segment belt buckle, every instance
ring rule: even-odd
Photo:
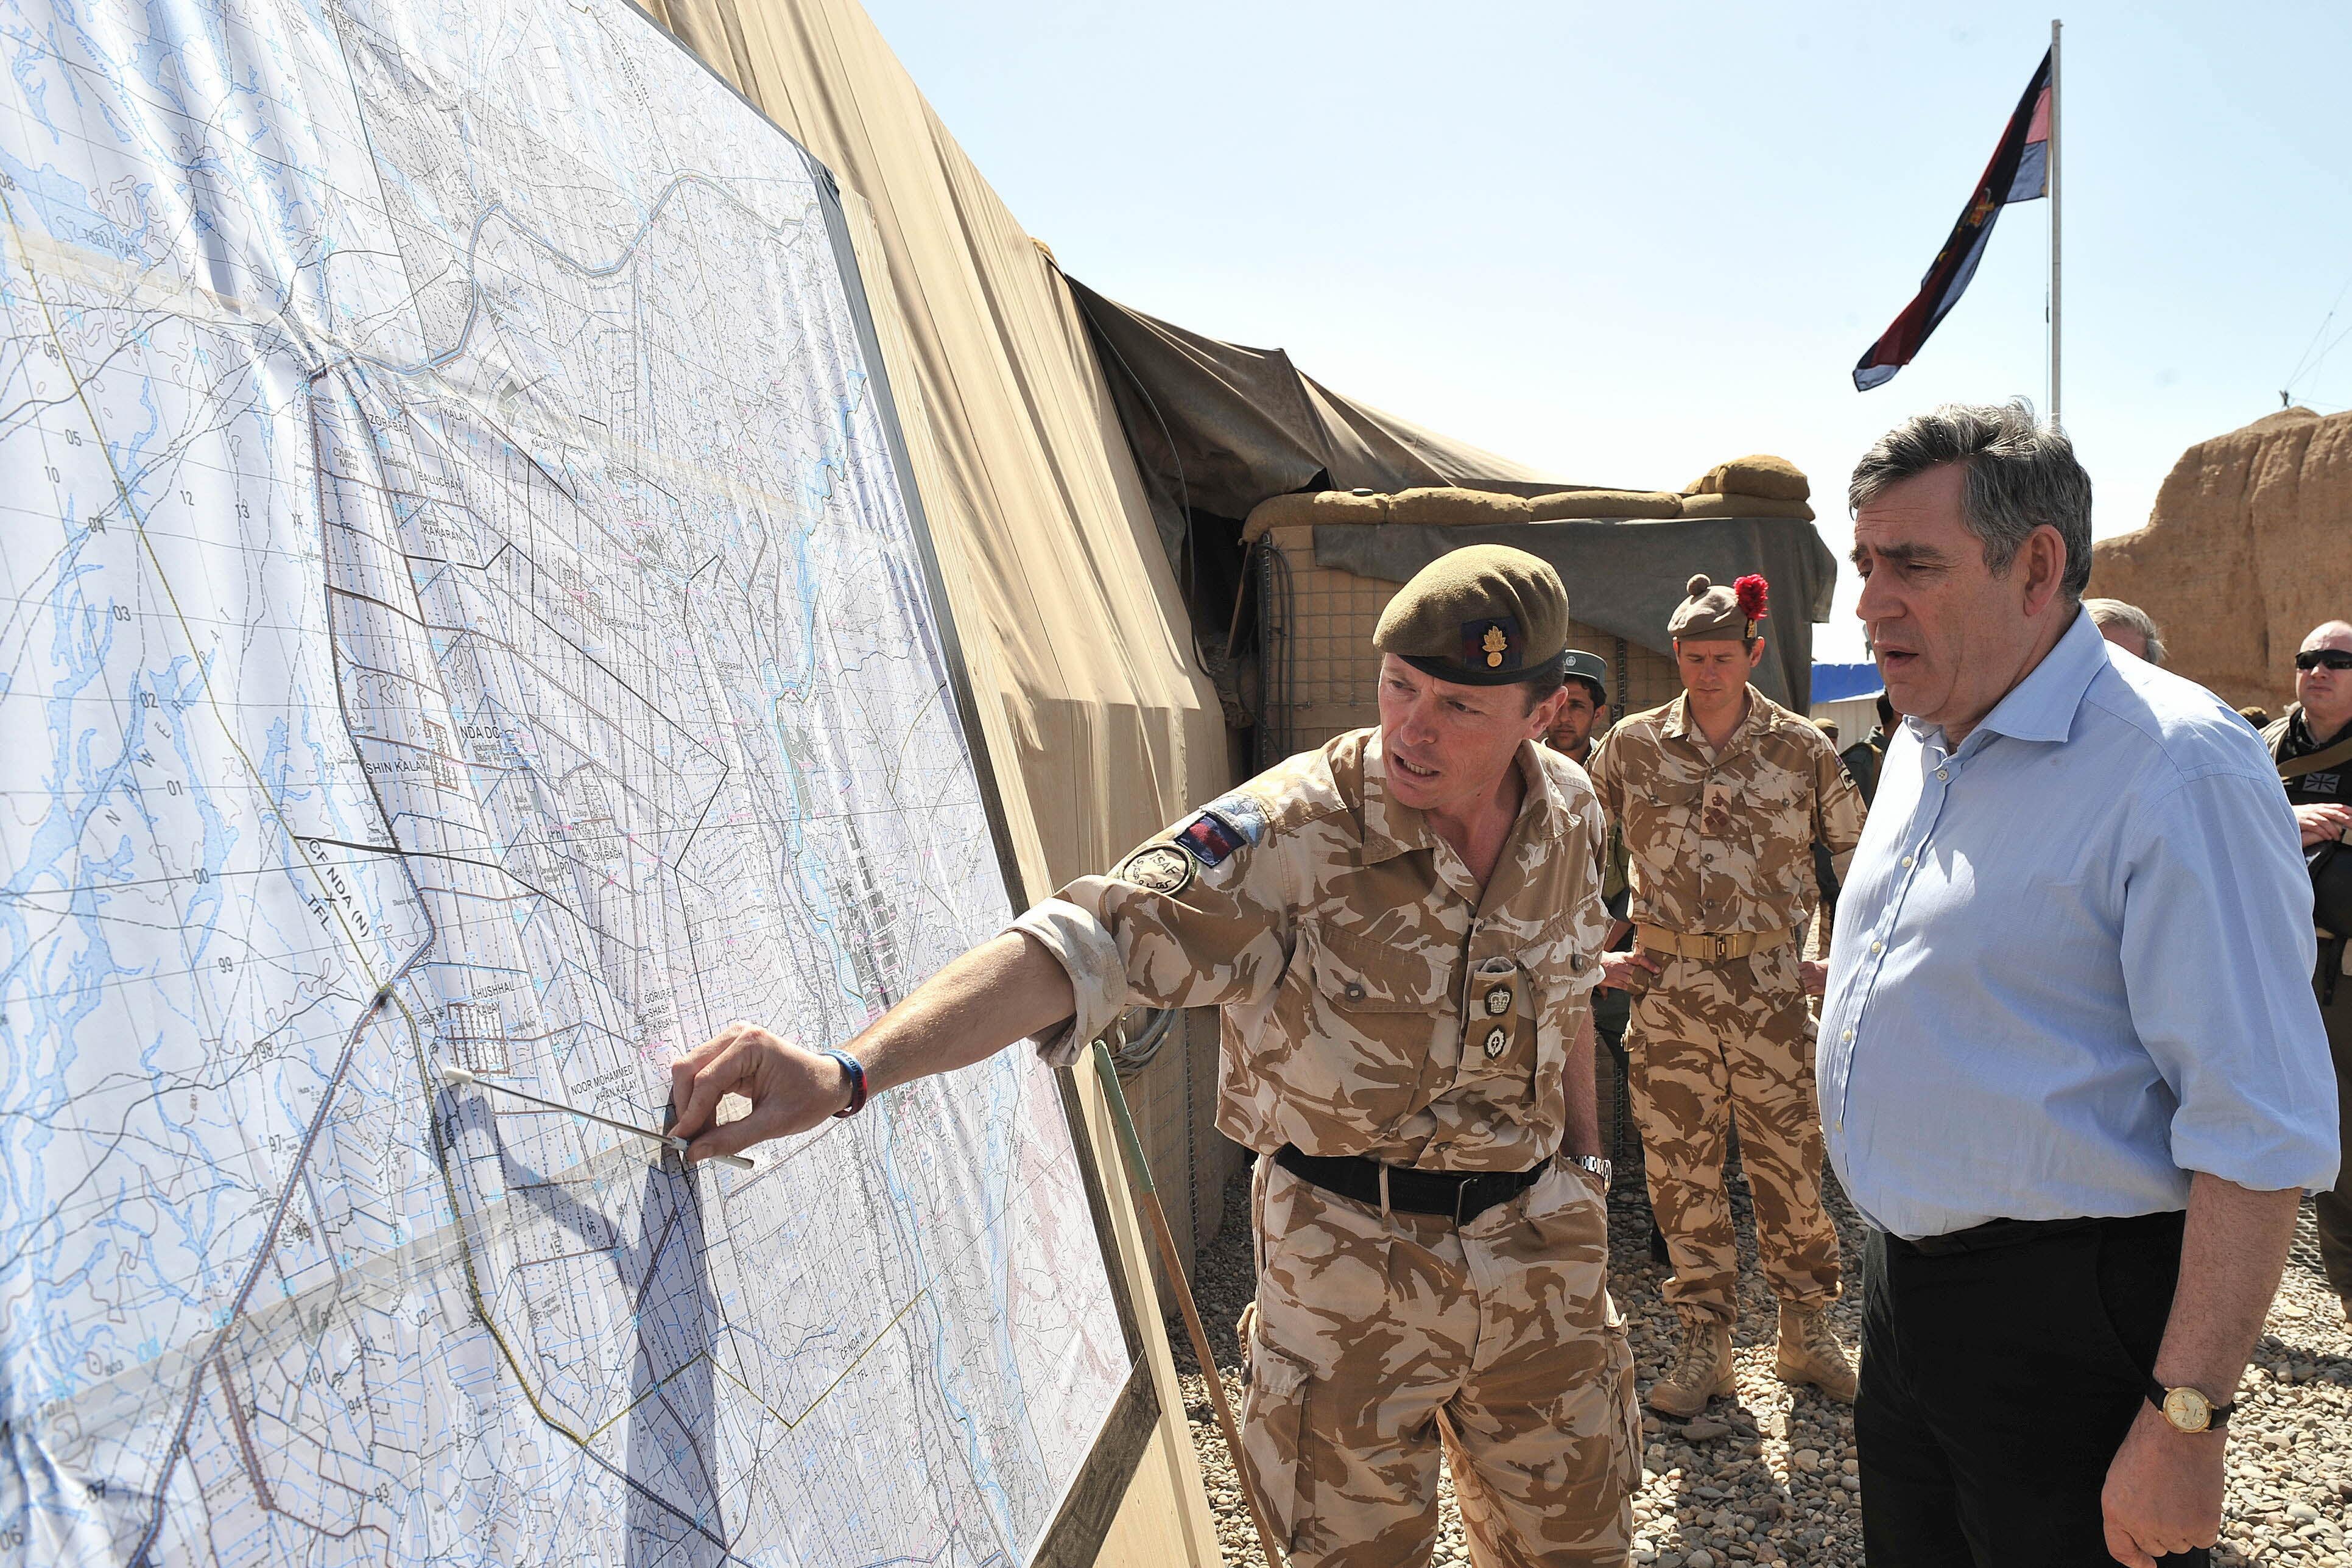
[[[1465,1175],[1456,1182],[1453,1218],[1453,1222],[1457,1229],[1464,1224],[1462,1214],[1465,1194],[1473,1178]]]
[[[1715,950],[1714,957],[1717,962],[1726,961],[1728,957],[1729,939],[1728,935],[1717,935],[1713,937]]]

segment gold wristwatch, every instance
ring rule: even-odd
[[[2186,1435],[2221,1430],[2236,1405],[2216,1405],[2200,1389],[2190,1386],[2167,1386],[2151,1375],[2147,1396],[2173,1428]]]

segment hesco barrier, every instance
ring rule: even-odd
[[[1377,619],[1400,585],[1316,563],[1311,524],[1269,528],[1258,540],[1253,560],[1258,591],[1259,631],[1264,685],[1254,764],[1261,769],[1289,755],[1321,745],[1336,734],[1378,723],[1376,676],[1379,662],[1370,643]],[[1598,653],[1612,664],[1612,706],[1616,716],[1669,701],[1681,688],[1670,658],[1571,619],[1570,645]]]

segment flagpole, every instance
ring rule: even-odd
[[[2048,357],[2049,420],[2053,426],[2062,426],[2061,381],[2062,304],[2061,47],[2062,21],[2053,18],[2051,25],[2050,118],[2048,131],[2047,161],[2050,207]]]

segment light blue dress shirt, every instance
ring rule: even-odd
[[[2334,1076],[2312,986],[2315,943],[2299,835],[2272,762],[2243,722],[2208,691],[2113,648],[2080,613],[2050,654],[1954,749],[1940,730],[1907,719],[1886,750],[1876,797],[1841,899],[1819,1040],[1817,1083],[1828,1154],[1847,1192],[1871,1224],[1912,1239],[1993,1220],[2129,1216],[2185,1208],[2193,1170],[2263,1190],[2330,1186],[2339,1157]]]

